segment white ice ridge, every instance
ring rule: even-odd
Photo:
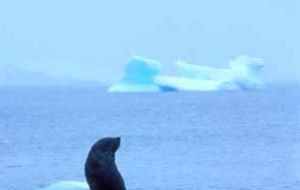
[[[62,182],[58,182],[41,189],[39,190],[89,190],[88,184],[86,182],[72,181],[60,181]]]
[[[178,91],[209,91],[232,90],[254,90],[261,89],[264,87],[263,83],[259,77],[260,70],[263,68],[264,64],[262,60],[258,58],[251,57],[247,55],[242,55],[229,62],[229,67],[221,69],[214,68],[207,66],[203,66],[190,64],[183,61],[175,61],[176,68],[179,70],[180,76],[165,76],[160,74],[161,64],[155,61],[138,57],[133,57],[131,61],[125,66],[123,77],[119,82],[111,86],[108,91],[111,92],[142,92],[165,91],[173,90]]]

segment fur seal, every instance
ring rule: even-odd
[[[102,139],[101,139],[94,144],[90,150],[87,157],[85,164],[85,176],[88,184],[91,190],[126,190],[124,181],[116,166],[115,161],[115,153],[119,147],[121,139],[118,137],[113,138],[111,137],[107,137]]]

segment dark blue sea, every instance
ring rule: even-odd
[[[25,87],[0,87],[0,190],[34,190],[41,189],[59,181],[84,181],[83,164],[91,145],[100,138],[108,136],[118,136],[122,138],[121,146],[117,153],[117,161],[118,167],[124,178],[128,190],[300,190],[300,90],[299,86],[273,86],[262,91],[239,92],[189,92],[113,94],[94,87]]]

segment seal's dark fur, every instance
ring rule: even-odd
[[[86,179],[91,190],[126,190],[125,185],[123,179],[116,166],[115,161],[115,153],[120,145],[120,137],[113,138],[107,137],[100,140],[93,145],[89,153],[85,163],[85,173]]]

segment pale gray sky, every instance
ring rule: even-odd
[[[69,0],[8,0],[0,0],[0,75],[12,68],[19,71],[26,70],[45,73],[59,78],[68,77],[83,80],[96,80],[108,83],[115,81],[120,75],[123,66],[132,55],[139,55],[158,60],[164,64],[167,71],[172,69],[171,64],[174,59],[184,59],[190,63],[207,65],[217,67],[225,67],[230,59],[243,54],[248,54],[262,58],[267,63],[263,71],[263,78],[267,81],[300,81],[299,66],[299,41],[300,27],[299,4],[299,0],[181,0],[153,0],[149,1],[137,0],[116,1],[88,0],[83,1]]]

